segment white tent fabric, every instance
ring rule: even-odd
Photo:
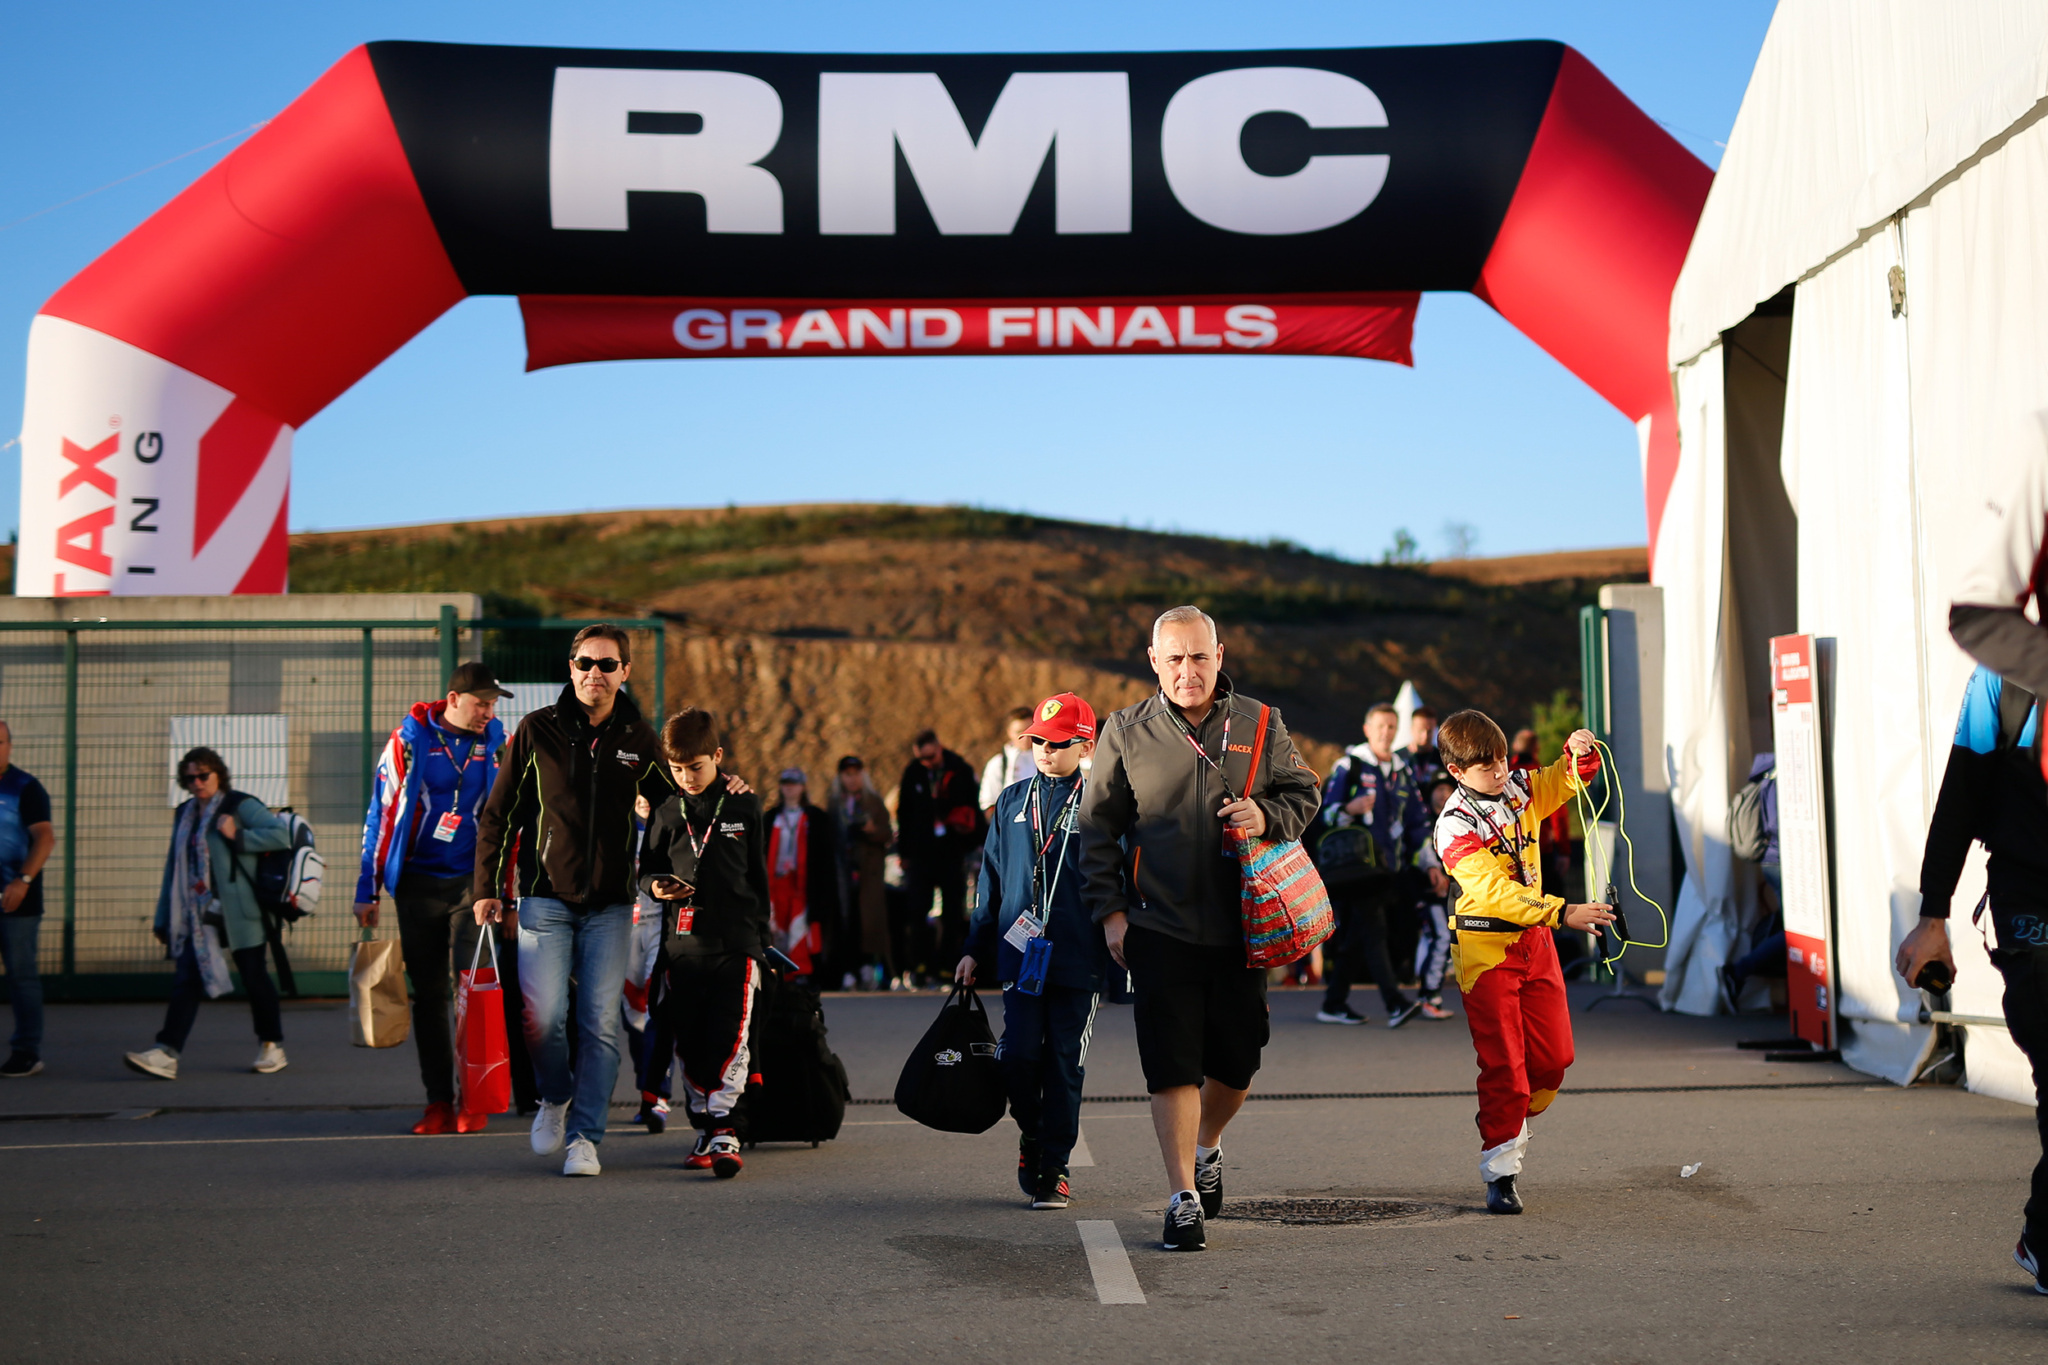
[[[1834,741],[1837,985],[1846,1057],[1863,1070],[1903,1082],[1924,1058],[1930,1031],[1915,1022],[1921,998],[1891,971],[1895,943],[1917,917],[1920,852],[1971,664],[1946,633],[1951,588],[1975,549],[1975,521],[2027,460],[2048,459],[2040,414],[2048,408],[2048,264],[2037,226],[2048,219],[2048,5],[1997,0],[1788,0],[1779,6],[1674,298],[1670,348],[1680,402],[1681,462],[1655,558],[1667,605],[1667,736],[1686,855],[1692,951],[1665,985],[1666,1007],[1696,1008],[1710,983],[1719,926],[1740,900],[1718,835],[1731,776],[1728,698],[1743,695],[1722,647],[1728,574],[1720,335],[1796,282],[1780,472],[1798,516],[1798,629],[1835,640]],[[1957,1013],[1998,1016],[2001,984],[1967,918],[1983,885],[1980,854],[1956,894]],[[1967,1038],[1970,1088],[2031,1103],[2030,1071],[2002,1029],[1975,1028]]]
[[[1856,242],[2025,117],[2048,92],[2048,8],[2033,0],[1783,0],[1774,16],[1674,297],[1670,357],[1674,366],[1699,354],[1756,307]]]

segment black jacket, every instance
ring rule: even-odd
[[[663,951],[668,958],[742,954],[764,960],[771,944],[764,828],[758,796],[727,793],[722,777],[695,797],[678,792],[656,807],[647,828],[640,859],[640,889],[651,896],[654,879],[669,875],[694,886],[692,925],[688,934],[677,934],[677,910],[682,903],[661,901]]]
[[[2001,948],[2048,945],[2048,818],[2048,787],[2044,787],[2038,748],[2041,713],[2032,695],[1981,666],[1971,678],[1927,836],[1921,874],[1922,916],[1945,920],[1972,841],[1982,841],[1987,848],[1986,883]]]
[[[914,759],[906,767],[901,778],[896,816],[899,852],[906,861],[961,857],[981,842],[985,828],[979,805],[979,779],[963,757],[950,750],[942,750],[940,767],[935,771]],[[935,826],[943,826],[943,833],[935,833]]]
[[[1103,722],[1081,813],[1086,894],[1096,923],[1121,910],[1132,923],[1193,944],[1221,946],[1242,941],[1239,864],[1223,854],[1223,823],[1215,814],[1227,798],[1216,771],[1194,753],[1181,720],[1161,693],[1114,713]],[[1195,734],[1207,753],[1222,763],[1231,793],[1251,795],[1266,815],[1268,839],[1298,840],[1317,813],[1319,776],[1300,759],[1277,708],[1271,710],[1262,752],[1254,756],[1261,703],[1235,693],[1226,675],[1219,679],[1216,701]]]
[[[594,728],[569,684],[556,703],[526,716],[503,754],[496,781],[478,819],[476,898],[552,897],[593,908],[633,901],[635,881],[636,796],[644,794],[657,806],[675,789],[654,733],[629,695],[621,691],[604,725]]]

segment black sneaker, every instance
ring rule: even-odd
[[[1516,1176],[1509,1175],[1486,1182],[1486,1205],[1489,1213],[1503,1215],[1519,1215],[1525,1210],[1516,1188]]]
[[[0,1078],[24,1078],[40,1073],[44,1066],[39,1058],[19,1049],[12,1051],[4,1064],[0,1066]]]
[[[1070,1199],[1070,1189],[1067,1167],[1061,1166],[1045,1170],[1040,1173],[1030,1207],[1035,1210],[1060,1210],[1068,1207]]]
[[[1421,1001],[1408,1001],[1391,1012],[1389,1017],[1388,1024],[1388,1029],[1397,1029],[1403,1025],[1421,1009]]]
[[[1017,1178],[1020,1189],[1026,1199],[1034,1199],[1037,1192],[1037,1178],[1041,1161],[1041,1144],[1036,1138],[1020,1136]]]
[[[1162,1246],[1166,1251],[1194,1251],[1206,1249],[1205,1223],[1200,1203],[1189,1191],[1175,1197],[1166,1212]]]
[[[1222,1154],[1219,1146],[1208,1161],[1198,1159],[1195,1166],[1195,1188],[1199,1196],[1201,1208],[1205,1217],[1215,1217],[1219,1215],[1222,1207]]]
[[[2041,1258],[2031,1246],[2028,1233],[2024,1228],[2013,1253],[2016,1264],[2034,1278],[2036,1292],[2048,1296],[2048,1278],[2044,1278]]]

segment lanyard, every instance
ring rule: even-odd
[[[1041,926],[1049,919],[1051,898],[1056,894],[1057,884],[1064,867],[1066,851],[1073,832],[1074,822],[1066,818],[1070,809],[1078,803],[1086,778],[1077,778],[1074,787],[1054,817],[1052,831],[1041,836],[1041,775],[1033,774],[1029,796],[1034,851],[1033,870],[1034,894],[1038,900],[1036,920]],[[1049,888],[1045,885],[1044,855],[1050,848],[1055,835],[1061,835],[1062,823],[1065,827],[1061,840],[1060,851]]]
[[[468,770],[484,753],[486,736],[478,734],[468,741],[469,747],[464,760],[458,763],[453,755],[451,746],[443,740],[440,725],[429,725],[429,737],[432,744],[457,770],[457,787],[458,795]]]
[[[1181,732],[1199,757],[1217,772],[1226,795],[1233,800],[1237,799],[1231,789],[1225,771],[1219,762],[1208,753],[1196,736],[1193,729],[1169,702],[1169,713],[1179,727]],[[1229,741],[1231,714],[1226,707],[1222,738],[1222,751],[1227,756],[1229,752]]]
[[[1474,798],[1471,802],[1474,811],[1486,824],[1489,830],[1508,848],[1513,864],[1513,877],[1516,882],[1526,885],[1524,869],[1521,853],[1526,846],[1526,841],[1522,839],[1518,819],[1512,825],[1513,832],[1497,823],[1482,802],[1481,794],[1464,788]],[[1502,796],[1494,799],[1501,800],[1505,805],[1505,787]]]
[[[726,794],[722,791],[715,804],[703,840],[699,840],[689,819],[686,806],[681,809],[682,818],[694,859],[700,860],[706,847],[716,831],[718,819]]]

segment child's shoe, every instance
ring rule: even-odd
[[[649,1134],[656,1135],[664,1133],[670,1108],[667,1100],[660,1097],[643,1095],[640,1108],[632,1122],[643,1125]]]
[[[2024,1227],[2013,1253],[2017,1264],[2035,1279],[2035,1292],[2048,1296],[2048,1276],[2044,1276],[2044,1269],[2041,1256],[2031,1244],[2028,1231]]]
[[[1036,1195],[1038,1174],[1041,1163],[1041,1145],[1037,1139],[1029,1136],[1020,1136],[1017,1178],[1020,1189],[1027,1200]]]
[[[1423,1001],[1420,1007],[1420,1011],[1423,1017],[1430,1020],[1446,1020],[1456,1017],[1454,1012],[1443,1007],[1439,1001]]]
[[[708,1151],[709,1163],[714,1175],[721,1179],[729,1179],[739,1174],[744,1164],[740,1154],[740,1144],[734,1131],[730,1129],[721,1129],[713,1134]]]
[[[1060,1210],[1069,1207],[1070,1193],[1068,1172],[1065,1166],[1047,1168],[1039,1174],[1036,1188],[1029,1206],[1035,1210]]]
[[[1486,1182],[1486,1205],[1489,1213],[1504,1215],[1519,1215],[1525,1210],[1516,1187],[1516,1176],[1508,1175]]]
[[[710,1170],[712,1165],[710,1150],[713,1136],[707,1129],[698,1132],[695,1144],[689,1156],[684,1160],[683,1165],[686,1169]]]

